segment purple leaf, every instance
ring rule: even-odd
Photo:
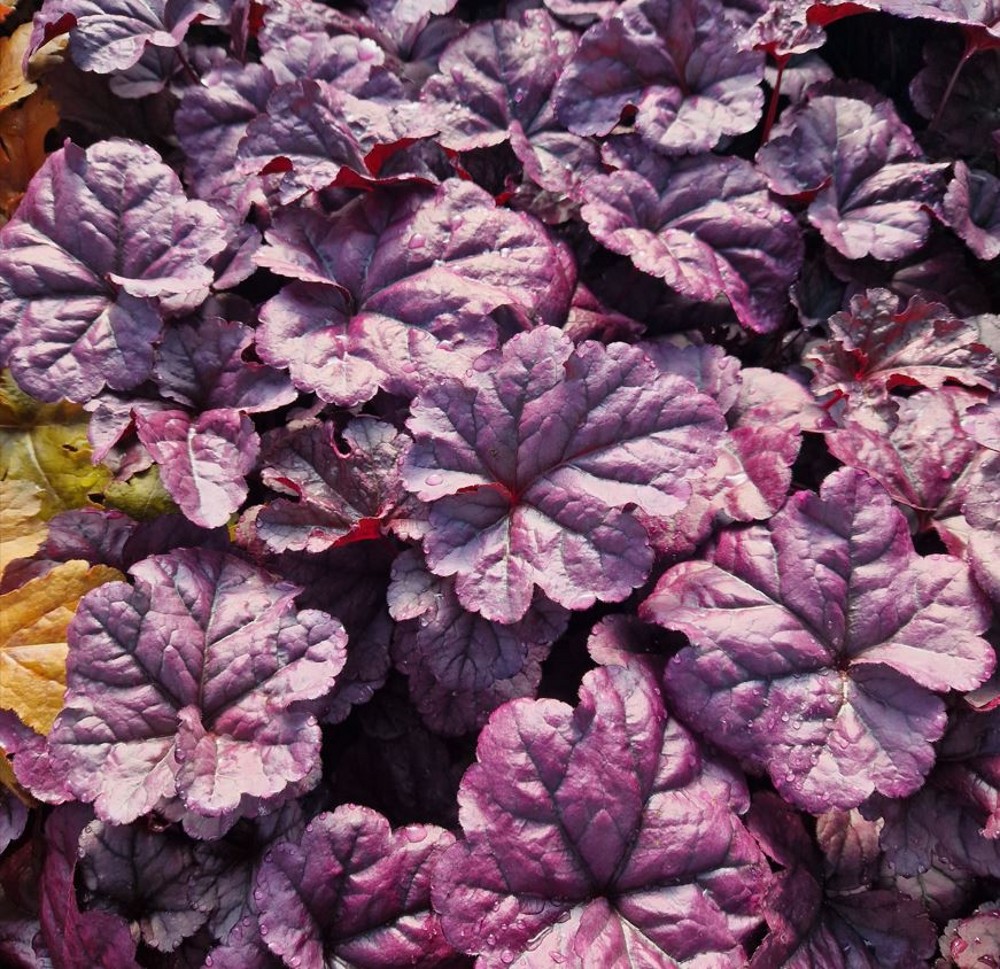
[[[845,890],[823,875],[823,867],[800,818],[773,794],[756,795],[747,824],[768,855],[787,869],[776,876],[775,887],[765,903],[764,912],[770,931],[749,961],[752,969],[799,966],[831,969],[916,969],[933,951],[937,932],[920,903],[895,891],[869,887],[867,883]],[[822,838],[823,823],[817,825]]]
[[[208,528],[225,525],[247,496],[246,475],[254,468],[259,450],[259,439],[250,418],[231,408],[208,410],[194,418],[182,410],[168,410],[149,416],[136,414],[136,427],[139,438],[159,465],[162,483],[184,513],[195,524]]]
[[[386,608],[386,595],[391,564],[397,553],[396,544],[384,539],[333,548],[323,553],[283,553],[277,563],[283,575],[304,588],[298,599],[300,606],[331,612],[343,623],[350,643],[346,664],[338,677],[333,692],[324,704],[322,719],[325,723],[340,723],[348,714],[352,706],[367,703],[383,685],[390,667],[389,648],[393,625]]]
[[[83,829],[79,842],[79,877],[87,909],[112,913],[133,924],[144,942],[161,951],[172,951],[206,923],[215,900],[219,865],[204,846],[189,841],[177,830],[160,831],[150,830],[140,823],[126,826],[112,826],[95,820]]]
[[[816,827],[817,840],[824,857],[825,885],[834,891],[850,892],[862,887],[871,886],[877,879],[881,857],[881,849],[879,843],[879,827],[877,823],[866,819],[856,809],[849,811],[829,811],[817,818]]]
[[[997,128],[997,112],[1000,108],[1000,49],[984,50],[976,54],[974,60],[960,70],[946,100],[945,96],[963,53],[963,44],[958,36],[948,35],[946,39],[928,43],[924,51],[925,66],[914,78],[908,90],[915,109],[925,118],[932,119],[941,111],[934,129],[952,151],[968,156],[976,156],[988,145]]]
[[[359,734],[355,743],[342,747],[335,763],[335,784],[332,793],[337,801],[366,803],[391,819],[393,824],[404,824],[416,821],[432,821],[448,828],[458,828],[457,792],[462,775],[471,760],[473,753],[430,732],[408,700],[405,678],[393,675],[372,700],[358,712]]]
[[[771,139],[757,153],[757,165],[774,191],[780,195],[805,197],[809,202],[808,220],[819,229],[826,242],[851,260],[870,256],[883,260],[899,259],[916,251],[926,242],[931,225],[930,208],[944,186],[941,174],[946,165],[924,163],[917,143],[888,100],[867,101],[857,97],[822,95],[787,111],[775,127]]]
[[[234,557],[199,548],[149,558],[130,570],[136,585],[109,583],[85,596],[70,627],[66,702],[49,737],[55,761],[78,800],[94,803],[100,819],[124,825],[161,805],[181,805],[183,819],[230,817],[306,779],[318,766],[320,733],[313,714],[332,687],[345,659],[345,637],[340,623],[315,609],[296,612],[291,601],[300,589]]]
[[[424,548],[432,573],[456,577],[455,590],[461,605],[499,622],[514,623],[527,612],[536,585],[551,599],[568,608],[585,608],[597,600],[620,601],[645,580],[652,562],[644,530],[629,505],[649,516],[667,516],[680,509],[690,493],[690,480],[711,462],[723,421],[716,405],[682,379],[660,373],[639,349],[622,344],[574,346],[568,338],[550,327],[513,337],[503,348],[480,356],[462,380],[451,378],[431,387],[414,403],[408,425],[416,441],[403,459],[404,486],[432,505]]]
[[[961,872],[996,878],[1000,870],[1000,712],[995,708],[984,713],[959,711],[942,743],[937,766],[922,789],[906,801],[887,801],[877,797],[865,811],[882,818],[881,842],[892,870],[898,874],[910,877],[924,873],[933,867],[947,866]]]
[[[107,385],[115,389],[132,389],[149,376],[153,361],[152,346],[161,331],[163,307],[179,310],[196,306],[206,297],[213,273],[204,265],[227,245],[222,221],[205,203],[186,200],[176,176],[152,149],[127,141],[100,142],[85,151],[72,144],[51,155],[34,178],[14,217],[0,232],[0,333],[10,327],[10,368],[24,390],[44,400],[87,400]]]
[[[374,40],[345,34],[329,36],[324,32],[309,30],[286,37],[281,46],[269,49],[261,58],[262,64],[270,70],[278,84],[288,84],[298,80],[309,79],[333,83],[338,89],[363,98],[370,91],[369,84],[374,79],[377,86],[382,79],[382,68],[386,60],[386,53]]]
[[[444,735],[458,735],[481,728],[492,711],[508,700],[535,695],[541,676],[541,663],[547,658],[551,644],[564,632],[568,618],[566,611],[542,598],[534,603],[522,619],[511,625],[499,625],[463,608],[454,591],[454,580],[440,578],[428,572],[418,552],[408,551],[399,556],[393,566],[393,581],[388,590],[389,609],[396,622],[392,653],[396,667],[409,677],[410,695],[425,723],[433,730]]]
[[[983,447],[996,451],[1000,451],[1000,395],[992,395],[987,402],[978,404],[967,410],[961,421],[962,428],[965,433]]]
[[[971,169],[959,159],[955,164],[955,177],[948,187],[941,205],[943,219],[969,247],[979,259],[990,260],[1000,256],[1000,180],[989,172],[979,169]]]
[[[104,912],[84,912],[79,909],[74,886],[74,876],[79,860],[78,846],[81,833],[92,814],[79,804],[56,809],[49,817],[45,829],[47,849],[39,887],[42,936],[57,969],[138,969],[136,958],[136,944],[125,921],[115,915]]]
[[[670,662],[665,680],[666,691],[686,721],[753,768],[767,770],[784,799],[813,812],[857,806],[876,790],[897,798],[918,789],[934,761],[932,743],[942,735],[946,722],[944,705],[934,693],[980,686],[993,670],[994,652],[979,635],[989,622],[988,610],[969,580],[967,567],[949,556],[916,556],[903,518],[877,483],[847,468],[828,477],[819,496],[806,492],[795,495],[768,525],[723,532],[703,561],[686,562],[667,571],[639,615],[685,633],[693,644]]]
[[[637,108],[636,129],[642,139],[660,152],[681,154],[713,149],[724,135],[742,134],[756,127],[763,104],[763,54],[737,49],[737,29],[724,15],[723,4],[717,0],[626,0],[605,20],[593,25],[585,34],[553,93],[560,122],[579,135],[607,135],[618,123],[626,105]]]
[[[397,466],[402,451],[409,438],[383,422],[363,417],[352,420],[342,432],[343,443],[338,442],[335,424],[317,423],[298,428],[272,431],[266,436],[261,475],[264,484],[297,500],[278,499],[263,506],[255,516],[257,534],[271,552],[306,551],[314,554],[340,545],[381,536],[388,520],[405,495]]]
[[[735,967],[747,965],[741,942],[759,922],[760,901],[770,879],[763,857],[736,815],[749,804],[742,780],[703,757],[694,739],[666,713],[652,677],[616,666],[591,671],[584,677],[576,710],[552,699],[512,701],[496,712],[478,738],[477,761],[466,773],[458,796],[465,839],[445,853],[435,872],[433,898],[449,940],[462,951],[477,955],[480,967],[605,964],[662,965]]]
[[[69,49],[74,63],[83,70],[104,74],[128,69],[139,62],[148,47],[175,48],[180,44],[193,22],[216,15],[219,9],[212,0],[46,0],[39,14],[35,19],[29,49],[36,50],[51,38],[70,31]]]
[[[896,295],[884,289],[875,289],[852,298],[849,310],[835,314],[829,319],[830,341],[813,348],[803,359],[814,370],[813,391],[818,395],[832,394],[848,398],[850,404],[877,407],[887,402],[888,392],[899,386],[919,386],[939,388],[947,381],[994,389],[1000,384],[1000,366],[996,358],[980,340],[979,328],[973,323],[958,319],[944,306],[915,296],[903,307]]]
[[[202,84],[185,87],[175,117],[176,134],[185,155],[185,176],[199,198],[215,201],[227,201],[236,209],[242,211],[249,207],[247,176],[237,170],[235,163],[238,147],[250,122],[264,111],[269,97],[275,86],[275,81],[270,71],[260,65],[228,63],[206,73]]]
[[[211,317],[201,321],[181,323],[168,328],[157,352],[154,375],[162,395],[186,407],[196,410],[231,407],[244,413],[267,412],[295,401],[296,393],[285,374],[246,359],[253,340],[252,329],[242,324]]]
[[[536,184],[555,193],[569,193],[573,184],[599,168],[597,144],[566,131],[556,118],[550,98],[554,84],[577,44],[572,32],[558,30],[552,19],[542,11],[526,11],[519,23],[512,20],[496,20],[474,26],[446,50],[439,63],[439,73],[428,80],[421,92],[421,101],[433,113],[439,125],[438,142],[451,150],[465,151],[509,142],[526,173]]]
[[[752,331],[767,332],[778,328],[787,310],[787,290],[802,262],[801,236],[792,215],[770,200],[764,180],[742,159],[700,155],[674,161],[647,151],[629,139],[622,155],[632,163],[627,169],[588,178],[579,188],[584,204],[580,213],[596,239],[610,249],[628,257],[638,269],[664,280],[669,286],[691,299],[707,302],[723,296],[728,299],[741,323]]]
[[[918,531],[935,524],[947,542],[948,519],[961,514],[964,503],[971,497],[990,495],[990,483],[1000,469],[1000,455],[981,448],[961,431],[960,422],[963,414],[982,398],[963,388],[946,386],[934,391],[925,391],[897,401],[896,426],[887,428],[878,424],[867,426],[849,418],[841,428],[825,434],[830,452],[846,465],[860,469],[879,481],[894,500],[915,510]]]
[[[344,804],[334,812],[319,815],[310,822],[298,843],[287,842],[271,848],[260,869],[255,888],[269,901],[260,917],[261,933],[271,951],[283,958],[287,963],[315,967],[338,964],[367,969],[398,965],[437,966],[454,956],[430,903],[430,874],[437,858],[455,839],[447,831],[429,825],[413,825],[392,831],[386,819],[371,809]]]
[[[250,175],[279,174],[278,197],[283,206],[296,201],[308,193],[339,185],[352,187],[405,180],[405,175],[385,180],[378,177],[378,165],[370,154],[376,147],[395,144],[401,140],[403,132],[395,129],[392,109],[373,100],[363,100],[324,82],[307,79],[279,87],[269,98],[266,113],[250,122],[237,152],[239,171]]]
[[[0,787],[0,856],[5,852],[10,844],[18,839],[25,829],[29,814],[28,807],[7,787]]]
[[[534,322],[562,324],[575,281],[561,251],[534,219],[498,208],[484,191],[469,183],[450,180],[435,192],[377,193],[349,204],[327,219],[302,213],[277,219],[257,260],[262,265],[298,280],[264,306],[257,344],[261,356],[274,366],[288,367],[297,386],[346,407],[370,399],[380,385],[394,394],[414,395],[424,382],[436,381],[496,342],[496,317],[529,327]]]

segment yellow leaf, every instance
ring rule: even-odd
[[[149,469],[134,475],[125,481],[111,481],[105,490],[105,505],[123,512],[134,519],[142,521],[177,512],[178,508],[167,492],[162,483],[158,466],[154,464]]]
[[[41,518],[41,489],[36,485],[26,481],[8,478],[0,480],[0,577],[11,560],[32,556],[46,536],[48,530]]]
[[[37,90],[20,103],[0,112],[0,225],[11,217],[31,178],[46,159],[45,140],[48,132],[59,123],[58,108],[43,90]]]
[[[102,465],[93,465],[87,434],[88,416],[80,406],[68,403],[42,404],[22,392],[7,372],[0,375],[0,478],[12,478],[35,485],[40,489],[41,518],[46,520],[60,511],[92,504],[91,495],[102,494],[111,479],[111,472]]]
[[[0,108],[5,108],[25,99],[37,89],[37,85],[25,77],[22,68],[22,62],[32,31],[31,22],[20,25],[9,37],[0,38]]]
[[[13,710],[26,725],[43,734],[47,734],[61,707],[65,685],[66,631],[81,597],[87,592],[107,582],[124,578],[117,570],[104,566],[90,566],[85,562],[75,560],[58,565],[48,572],[5,594],[0,596],[0,708]]]

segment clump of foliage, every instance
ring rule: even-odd
[[[1000,563],[1000,7],[961,0],[512,0],[483,5],[449,0],[49,0],[7,13],[0,42],[0,149],[11,161],[0,181],[0,529],[0,962],[25,969],[269,969],[601,966],[898,969],[1000,965],[1000,693],[995,676]]]

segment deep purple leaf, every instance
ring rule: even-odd
[[[70,628],[66,702],[49,737],[54,758],[77,799],[95,804],[99,818],[124,825],[158,806],[182,805],[182,818],[230,818],[308,778],[319,762],[319,730],[313,714],[332,687],[344,661],[344,634],[339,622],[316,610],[295,611],[291,601],[300,589],[232,556],[191,548],[148,559],[130,570],[136,585],[109,583],[84,597]]]
[[[916,251],[926,242],[931,225],[930,207],[943,189],[942,171],[947,165],[925,163],[913,135],[898,117],[891,102],[823,94],[788,110],[777,124],[768,143],[759,150],[756,163],[775,193],[809,199],[808,217],[829,245],[852,260],[870,256],[883,260],[899,259]]]
[[[316,423],[288,430],[280,429],[266,435],[261,476],[266,485],[296,500],[280,498],[264,505],[255,516],[257,534],[271,552],[306,551],[314,554],[346,543],[379,537],[385,532],[386,523],[405,495],[398,469],[400,454],[410,438],[381,421],[361,417],[350,422],[338,438],[337,429],[332,423]]]
[[[1000,363],[982,342],[976,323],[958,319],[944,306],[915,296],[903,306],[897,296],[885,289],[875,289],[851,299],[850,309],[833,315],[829,321],[830,341],[813,348],[803,359],[814,370],[813,391],[818,395],[834,394],[848,399],[850,405],[880,406],[886,402],[889,390],[901,386],[941,387],[947,381],[995,390],[1000,382]]]
[[[946,192],[941,207],[944,220],[969,247],[979,259],[990,260],[1000,256],[1000,179],[983,169],[970,169],[962,160],[955,162],[955,175]]]
[[[197,525],[208,528],[224,525],[243,502],[247,494],[246,475],[254,468],[259,450],[259,439],[250,418],[233,409],[224,408],[205,411],[193,419],[186,411],[168,410],[149,417],[136,414],[136,427],[139,438],[158,464],[164,486],[188,518]]]
[[[910,83],[909,93],[914,107],[924,118],[931,119],[941,112],[934,129],[952,151],[971,157],[982,152],[997,130],[996,114],[1000,107],[1000,49],[981,51],[960,70],[945,102],[944,97],[964,50],[960,37],[951,35],[926,45],[924,52],[925,66]]]
[[[93,508],[82,508],[60,513],[48,523],[48,533],[40,551],[46,558],[56,561],[69,561],[73,559],[84,559],[92,565],[103,564],[124,570],[124,548],[138,526],[137,522],[120,512]]]
[[[177,177],[152,149],[130,141],[100,142],[85,151],[72,144],[51,155],[38,172],[12,220],[0,231],[0,331],[9,350],[9,365],[20,386],[42,400],[86,400],[107,385],[115,389],[132,389],[149,376],[152,366],[152,346],[161,331],[163,308],[193,308],[206,297],[213,273],[204,264],[226,246],[225,232],[220,218],[204,203],[186,200]]]
[[[982,599],[971,584],[965,566],[949,556],[916,556],[904,519],[877,484],[859,472],[846,469],[827,478],[820,496],[805,491],[794,496],[768,525],[723,532],[703,561],[686,562],[667,571],[639,615],[685,633],[693,644],[670,662],[665,679],[666,691],[687,722],[752,767],[768,771],[783,798],[810,811],[856,807],[875,790],[898,797],[918,789],[934,761],[932,743],[942,735],[947,719],[937,692],[972,689],[984,682],[994,667],[993,651],[978,635],[990,621]]]
[[[454,591],[454,580],[430,574],[418,552],[406,551],[393,564],[393,582],[387,592],[390,611],[396,621],[392,653],[396,667],[409,677],[411,699],[430,729],[445,735],[458,735],[481,728],[492,711],[507,700],[535,696],[541,676],[541,663],[547,658],[551,644],[564,632],[568,618],[565,610],[542,598],[536,600],[522,619],[511,625],[499,625],[463,608]]]
[[[717,0],[625,0],[609,17],[588,29],[553,93],[559,120],[577,135],[607,135],[618,123],[626,105],[637,108],[636,131],[657,151],[676,154],[713,149],[723,136],[746,133],[757,125],[763,104],[763,54],[737,49],[737,28],[723,16],[723,4]]]
[[[282,574],[304,588],[297,599],[300,606],[324,610],[335,615],[344,625],[350,644],[346,664],[338,677],[333,691],[325,702],[322,719],[325,723],[340,723],[348,714],[352,706],[367,703],[383,685],[391,665],[389,651],[393,625],[386,608],[386,591],[389,581],[391,564],[397,553],[395,542],[383,540],[349,544],[321,553],[283,553],[279,561]]]
[[[429,821],[451,829],[458,826],[457,792],[462,775],[472,759],[472,752],[429,731],[408,699],[405,677],[391,674],[385,685],[368,704],[358,711],[357,720],[360,729],[355,742],[342,748],[335,763],[335,783],[331,793],[339,803],[363,803],[376,809],[397,825]]]
[[[817,842],[824,857],[824,882],[827,889],[839,892],[851,892],[874,884],[878,876],[881,853],[879,842],[879,827],[877,823],[866,819],[856,809],[848,811],[833,810],[824,813],[816,820],[816,832]]]
[[[319,969],[332,963],[367,969],[397,966],[429,967],[442,964],[453,955],[430,904],[430,875],[437,857],[455,840],[449,832],[429,825],[413,825],[393,831],[384,817],[367,808],[344,804],[335,811],[314,817],[297,843],[286,842],[270,849],[260,869],[255,885],[269,903],[260,916],[261,934],[272,952],[306,969]]]
[[[0,790],[0,856],[4,853],[10,844],[18,839],[24,831],[29,815],[28,809],[12,790],[3,786]]]
[[[984,713],[964,711],[958,713],[941,745],[938,763],[923,789],[904,802],[876,799],[865,812],[883,818],[881,842],[893,871],[911,877],[942,866],[981,876],[996,877],[1000,871],[1000,746],[1000,712],[995,708]]]
[[[46,0],[39,14],[34,18],[30,49],[37,50],[51,37],[70,32],[69,50],[74,63],[83,70],[104,74],[128,69],[139,62],[148,47],[175,48],[180,44],[193,22],[217,14],[218,8],[212,0]]]
[[[652,517],[668,516],[679,509],[690,494],[690,481],[711,462],[723,421],[716,405],[681,378],[660,373],[639,349],[622,344],[574,346],[568,338],[550,327],[513,337],[503,348],[480,356],[464,378],[447,380],[428,389],[413,405],[408,426],[416,441],[403,459],[404,486],[432,505],[424,547],[432,573],[456,577],[455,590],[461,605],[499,622],[513,623],[526,613],[536,584],[550,599],[568,608],[585,608],[598,600],[619,601],[646,579],[652,560],[643,529],[629,505]]]
[[[629,139],[617,150],[619,162],[630,162],[625,169],[588,178],[579,189],[585,204],[580,213],[596,239],[612,250],[628,257],[638,269],[664,280],[669,286],[693,300],[708,302],[723,295],[730,302],[741,323],[752,331],[767,332],[779,327],[787,309],[787,289],[802,263],[802,241],[792,215],[770,200],[763,179],[742,159],[702,155],[676,160],[653,154]]]
[[[177,830],[155,831],[139,823],[126,826],[113,826],[94,820],[83,829],[79,842],[79,877],[85,904],[90,911],[112,913],[133,924],[144,942],[161,951],[171,952],[206,923],[215,900],[220,866],[205,846],[190,841]]]
[[[484,191],[468,183],[450,180],[434,193],[423,190],[372,195],[352,203],[326,219],[301,213],[277,219],[257,262],[279,273],[299,279],[263,307],[257,346],[262,357],[274,366],[288,367],[297,386],[338,404],[351,405],[370,399],[379,386],[405,396],[469,363],[477,353],[495,344],[497,317],[529,327],[534,322],[562,324],[575,281],[561,251],[534,219],[499,209]]]
[[[136,944],[125,921],[111,913],[81,911],[77,904],[74,877],[79,861],[78,845],[81,834],[92,814],[80,804],[57,808],[50,816],[45,828],[47,849],[39,887],[42,936],[50,953],[54,969],[138,969],[136,958]]]
[[[749,804],[742,780],[704,757],[693,738],[666,713],[652,677],[614,666],[592,671],[584,678],[576,710],[554,700],[517,700],[498,710],[478,737],[477,763],[466,772],[458,797],[465,839],[446,852],[434,875],[433,899],[449,939],[462,951],[478,955],[480,967],[607,964],[737,967],[747,963],[741,942],[759,922],[760,901],[770,878],[762,856],[736,815]]]
[[[246,359],[253,341],[252,330],[243,324],[212,317],[201,321],[181,323],[168,328],[158,349],[153,374],[162,395],[186,407],[197,410],[232,408],[245,413],[267,412],[293,402],[297,395],[285,374]]]
[[[767,854],[786,869],[776,876],[775,885],[763,909],[770,930],[750,961],[751,969],[769,969],[776,966],[810,969],[917,969],[934,950],[936,931],[920,903],[895,891],[872,887],[866,883],[848,889],[827,876],[800,818],[773,794],[764,793],[755,797],[747,823]],[[823,840],[822,818],[817,831]]]

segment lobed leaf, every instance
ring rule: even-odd
[[[989,622],[988,613],[963,564],[948,556],[916,556],[904,519],[878,484],[857,471],[845,469],[828,477],[819,496],[805,491],[794,496],[767,525],[722,532],[704,560],[684,563],[667,570],[639,615],[685,633],[693,643],[669,663],[664,688],[683,717],[716,744],[754,768],[766,770],[785,800],[811,811],[855,807],[876,790],[894,798],[917,791],[934,762],[933,744],[947,725],[944,705],[936,693],[977,688],[991,673],[996,657],[980,634]]]
[[[663,374],[637,349],[620,343],[607,347],[589,342],[576,347],[559,331],[545,327],[512,338],[501,350],[481,355],[462,380],[451,378],[429,389],[414,402],[408,426],[416,441],[403,458],[404,486],[432,506],[423,545],[431,571],[442,576],[456,575],[455,592],[463,606],[497,622],[514,623],[528,611],[535,585],[555,602],[568,608],[585,608],[598,599],[617,602],[645,580],[653,560],[642,527],[628,505],[650,516],[668,516],[680,508],[690,493],[690,480],[709,464],[723,424],[717,406],[682,379]]]

